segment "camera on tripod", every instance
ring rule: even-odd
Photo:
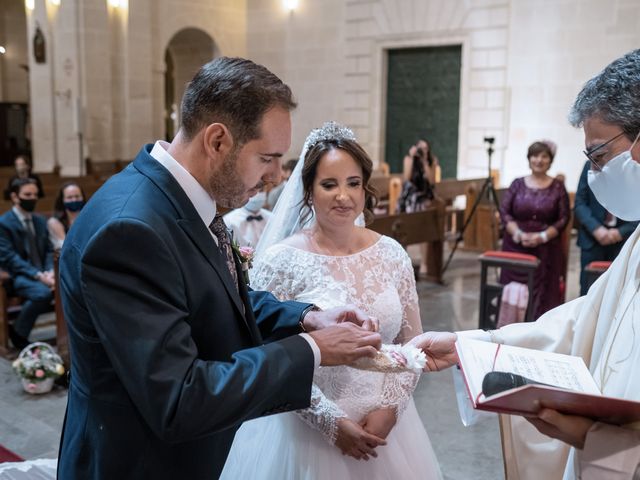
[[[488,145],[493,145],[495,141],[495,137],[484,137],[484,142],[490,144]]]

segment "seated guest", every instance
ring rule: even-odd
[[[267,197],[265,205],[265,209],[266,208],[272,211],[276,203],[297,163],[298,159],[291,159],[283,164],[281,168],[282,179],[281,183],[275,186],[267,192]]]
[[[9,328],[10,339],[16,348],[21,349],[28,345],[28,338],[37,317],[48,310],[53,297],[54,279],[52,250],[45,219],[38,215],[33,214],[38,198],[38,188],[35,180],[28,178],[13,180],[10,197],[13,204],[13,208],[0,217],[0,267],[10,274],[16,294],[25,299],[19,316]]]
[[[41,180],[37,174],[32,173],[29,159],[27,155],[18,155],[14,161],[14,166],[16,171],[15,175],[10,178],[7,184],[7,186],[4,192],[4,200],[10,200],[12,182],[16,179],[21,178],[30,178],[34,179],[38,188],[38,198],[44,198],[44,189]]]
[[[588,184],[588,173],[591,163],[587,161],[583,168],[575,198],[575,215],[580,225],[578,235],[577,244],[581,249],[580,295],[586,295],[588,288],[588,281],[585,268],[588,264],[594,261],[614,261],[628,237],[634,232],[639,222],[628,222],[615,217],[606,210],[596,199]]]
[[[547,174],[555,154],[555,146],[550,142],[537,142],[532,143],[527,154],[531,175],[514,180],[503,198],[500,210],[502,220],[505,224],[505,233],[503,237],[503,251],[517,252],[535,255],[541,262],[535,273],[532,306],[533,318],[537,318],[547,311],[561,304],[563,299],[560,288],[560,279],[563,274],[564,257],[560,235],[567,225],[570,213],[569,199],[563,183]],[[527,283],[526,273],[502,269],[500,281],[504,286],[511,282]]]
[[[224,215],[223,219],[225,223],[233,232],[233,239],[240,246],[248,246],[255,247],[266,225],[267,221],[273,213],[263,207],[266,200],[266,195],[264,191],[260,191],[243,206]]]
[[[47,222],[51,242],[54,250],[61,248],[66,235],[85,203],[85,195],[81,187],[76,182],[67,182],[61,187],[56,198],[54,206],[54,214]]]

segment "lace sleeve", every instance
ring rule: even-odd
[[[401,250],[399,262],[400,263],[398,285],[398,291],[403,308],[401,329],[394,342],[403,344],[422,333],[422,327],[417,293],[412,263],[405,251]],[[386,374],[383,387],[381,403],[383,408],[393,408],[398,416],[405,408],[414,391],[419,379],[419,374],[406,372],[398,374]]]
[[[256,261],[250,272],[251,287],[256,290],[262,290],[271,292],[279,301],[295,300],[292,286],[291,277],[286,272],[284,267],[288,263],[282,258],[281,251],[277,247],[267,250],[262,257]]]
[[[277,246],[267,250],[255,264],[251,272],[251,282],[253,288],[269,291],[280,300],[296,300],[296,290],[302,287],[294,282],[294,277],[291,273],[295,263],[286,253],[286,249]],[[337,431],[337,419],[347,416],[337,405],[326,397],[317,385],[313,384],[312,389],[310,407],[296,412],[299,417],[308,425],[321,433],[329,443],[334,444],[336,439]]]
[[[337,405],[326,397],[317,385],[313,384],[311,395],[311,406],[302,410],[298,410],[296,413],[307,425],[319,431],[330,444],[334,444],[337,436],[337,423],[339,419],[347,416]]]

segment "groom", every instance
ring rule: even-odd
[[[318,366],[350,363],[361,356],[373,355],[381,342],[374,322],[356,309],[347,307],[321,312],[306,303],[280,302],[267,292],[249,292],[242,279],[242,270],[217,207],[238,208],[280,174],[280,158],[290,148],[290,112],[295,106],[290,89],[268,70],[244,59],[219,58],[202,67],[188,86],[182,102],[182,127],[171,144],[160,141],[144,147],[130,166],[107,182],[84,208],[65,241],[61,261],[61,295],[70,338],[73,364],[60,451],[58,479],[213,479],[219,476],[237,428],[244,420],[309,406],[313,372]]]

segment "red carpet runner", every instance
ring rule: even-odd
[[[18,462],[23,460],[24,459],[12,452],[1,445],[0,446],[0,463],[9,462]]]

